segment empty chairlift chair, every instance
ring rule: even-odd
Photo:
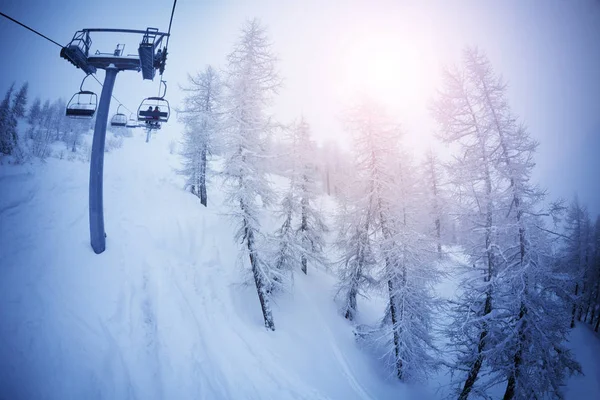
[[[66,59],[78,68],[82,69],[87,74],[92,74],[96,72],[96,67],[89,64],[88,59],[89,52],[92,42],[88,31],[83,30],[81,31],[77,31],[69,44],[61,49],[60,56]]]
[[[73,118],[81,118],[83,119],[88,118],[88,119],[93,117],[95,113],[97,106],[97,96],[94,92],[88,91],[81,91],[73,95],[67,106],[66,111],[66,116]]]
[[[134,114],[131,114],[128,121],[127,120],[126,127],[130,128],[134,128],[138,126],[138,123],[135,117],[134,118]]]
[[[127,120],[128,122],[127,116],[124,114],[119,112],[119,110],[122,105],[120,104],[117,110],[117,112],[111,119],[111,126],[116,127],[123,127],[127,125]]]
[[[73,118],[77,118],[88,119],[93,117],[97,108],[97,95],[93,92],[89,91],[85,91],[82,89],[85,79],[90,75],[86,75],[82,81],[80,87],[80,91],[74,94],[67,105],[66,112],[66,116]]]

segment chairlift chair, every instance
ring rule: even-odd
[[[164,85],[164,91],[161,96],[149,97],[142,101],[138,109],[138,121],[142,121],[145,122],[148,129],[160,129],[160,123],[168,121],[170,114],[170,106],[168,101],[164,97],[166,94],[167,88],[166,81],[161,80],[161,86]]]
[[[160,129],[160,122],[167,122],[170,115],[170,109],[169,102],[162,97],[148,97],[142,101],[138,109],[138,121],[145,122],[148,129]]]
[[[80,68],[87,74],[91,74],[96,72],[96,67],[88,63],[88,56],[92,41],[87,30],[82,30],[76,32],[70,43],[66,46],[61,48],[60,56],[66,59],[78,68]]]
[[[126,127],[131,128],[133,128],[138,127],[138,123],[136,119],[133,116],[133,114],[131,114],[126,124]]]
[[[138,121],[142,121],[167,122],[169,118],[170,114],[170,109],[169,102],[162,97],[148,97],[142,101],[138,109]],[[158,112],[156,109],[158,106]]]
[[[123,127],[127,125],[127,116],[124,114],[119,112],[119,110],[122,105],[121,103],[117,109],[117,113],[111,118],[111,126],[116,127]]]
[[[73,118],[88,119],[92,118],[94,116],[97,106],[97,96],[94,92],[88,91],[80,91],[73,95],[67,106],[66,111],[66,116]],[[85,98],[89,99],[85,102]],[[84,98],[82,101],[82,96]]]
[[[93,92],[83,90],[83,85],[89,74],[83,79],[80,85],[80,91],[74,94],[67,105],[66,112],[66,116],[73,118],[89,119],[94,116],[97,106],[97,95]],[[83,101],[87,98],[87,102]],[[81,99],[83,95],[84,100]]]

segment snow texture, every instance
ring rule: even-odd
[[[0,399],[437,399],[445,396],[449,377],[444,369],[431,378],[427,385],[413,386],[402,384],[389,377],[373,353],[357,344],[351,324],[339,315],[334,301],[335,278],[319,269],[312,269],[309,275],[297,274],[292,292],[278,297],[272,304],[278,331],[265,331],[255,289],[244,280],[240,268],[248,269],[247,261],[238,259],[238,244],[233,241],[234,227],[227,222],[219,180],[215,180],[208,208],[200,206],[197,197],[183,190],[184,179],[174,171],[182,166],[178,155],[169,154],[168,145],[174,134],[167,125],[147,144],[142,130],[136,130],[133,137],[125,139],[122,147],[105,155],[105,203],[107,251],[97,256],[89,246],[87,198],[88,166],[85,162],[49,159],[45,163],[0,166],[0,368]],[[570,345],[585,374],[571,378],[565,392],[566,399],[597,398],[600,391],[600,340],[585,324],[572,330]],[[384,311],[386,299],[375,296],[368,300],[360,297],[357,324],[375,323]],[[455,296],[455,282],[451,278],[436,287],[438,294],[447,297]],[[335,206],[328,198],[318,200],[330,210]]]

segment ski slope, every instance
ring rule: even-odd
[[[22,166],[0,166],[0,399],[399,399],[441,398],[437,381],[425,388],[403,385],[390,378],[369,353],[356,344],[351,325],[338,315],[333,299],[335,279],[325,272],[311,269],[308,276],[296,274],[291,293],[278,297],[273,304],[276,332],[265,331],[255,290],[246,278],[245,261],[238,258],[239,248],[233,241],[233,228],[224,214],[217,180],[209,187],[209,208],[202,207],[197,198],[182,190],[183,180],[174,171],[180,164],[177,156],[168,153],[169,142],[174,139],[167,126],[145,144],[145,132],[139,130],[105,158],[105,211],[107,250],[101,255],[94,254],[89,245],[87,198],[89,166],[85,163],[51,159],[44,163]],[[584,393],[600,393],[600,362],[593,354],[600,354],[598,338],[584,326],[574,331],[575,350],[587,376],[573,378],[566,396],[570,399],[591,398]],[[381,313],[381,305],[360,303],[363,318],[374,321]]]
[[[3,167],[0,173],[1,258],[0,283],[1,324],[0,329],[0,399],[62,399],[73,398],[100,399],[370,399],[395,397],[402,389],[372,371],[366,358],[355,345],[350,325],[337,316],[331,292],[334,279],[313,269],[310,276],[297,276],[292,294],[280,297],[274,306],[277,332],[265,331],[255,290],[247,284],[231,227],[223,214],[217,188],[211,186],[208,210],[200,205],[198,199],[182,190],[182,179],[173,172],[178,165],[177,156],[168,154],[168,142],[173,139],[165,128],[145,144],[142,130],[124,141],[124,147],[105,155],[105,210],[107,251],[95,256],[89,245],[87,204],[88,164],[50,159],[44,164],[20,167]]]

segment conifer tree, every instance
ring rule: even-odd
[[[232,52],[228,55],[225,84],[227,91],[224,101],[224,121],[223,132],[225,149],[223,175],[226,186],[226,201],[230,208],[232,217],[237,223],[236,240],[242,243],[248,256],[265,323],[267,329],[276,330],[269,301],[269,292],[276,270],[270,261],[265,257],[264,248],[261,244],[264,237],[261,226],[261,210],[272,203],[274,195],[267,178],[268,166],[265,161],[265,145],[275,125],[268,114],[268,108],[280,84],[276,68],[276,58],[273,53],[265,29],[256,18],[244,24],[241,35]]]
[[[203,205],[207,207],[207,189],[208,161],[214,149],[215,136],[220,124],[219,104],[221,93],[221,84],[218,74],[211,66],[207,66],[205,70],[194,77],[188,76],[189,87],[183,89],[188,93],[184,101],[184,108],[181,112],[181,119],[185,125],[182,153],[184,160],[184,166],[180,173],[186,177],[186,187],[190,188],[192,193],[198,197]]]

